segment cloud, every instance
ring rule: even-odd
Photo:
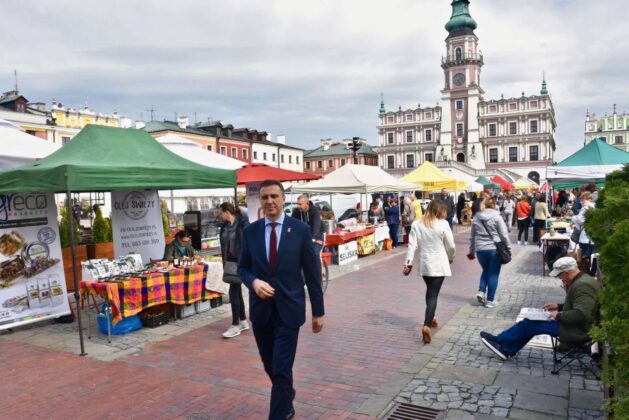
[[[88,104],[97,111],[106,112],[114,110],[134,118],[148,118],[147,108],[155,107],[157,118],[174,118],[175,112],[199,120],[220,119],[238,126],[286,134],[289,144],[307,148],[316,147],[320,138],[361,136],[376,145],[380,93],[384,92],[387,109],[435,105],[440,99],[444,79],[439,60],[445,53],[445,25],[452,11],[448,1],[420,0],[392,0],[384,3],[372,0],[270,0],[262,2],[251,0],[112,1],[108,2],[61,0],[52,5],[45,0],[34,0],[5,7],[0,37],[5,40],[0,68],[0,86],[7,90],[13,86],[13,69],[18,69],[20,89],[30,100],[48,102],[53,98],[73,107]],[[478,25],[476,32],[486,61],[480,79],[488,99],[539,92],[543,71],[546,75],[557,116],[557,159],[573,153],[582,143],[585,110],[602,114],[617,103],[619,111],[629,107],[621,101],[629,96],[627,41],[621,15],[624,5],[620,0],[609,0],[604,7],[592,1],[501,0],[499,8],[492,0],[472,0],[470,10]]]

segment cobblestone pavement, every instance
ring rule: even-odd
[[[297,419],[382,418],[395,402],[409,402],[443,410],[447,418],[601,418],[601,383],[575,366],[564,370],[557,376],[550,375],[553,354],[548,350],[526,348],[514,359],[502,363],[483,347],[478,338],[479,330],[498,331],[512,323],[521,306],[538,306],[547,301],[563,299],[556,279],[541,278],[540,255],[534,246],[515,248],[514,261],[505,267],[496,299],[502,304],[491,310],[476,306],[474,297],[480,270],[477,262],[466,261],[468,229],[457,227],[457,256],[453,265],[454,276],[444,282],[437,311],[440,324],[430,345],[422,345],[420,328],[423,321],[425,285],[415,274],[406,278],[400,275],[405,248],[379,253],[343,267],[331,266],[331,279],[326,296],[326,317],[324,331],[316,336],[309,331],[309,320],[302,330],[295,365]],[[145,329],[123,336],[115,336],[109,344],[105,335],[95,334],[86,343],[88,357],[78,357],[78,340],[76,324],[41,323],[0,334],[3,406],[1,418],[49,418],[176,418],[207,419],[266,418],[270,385],[262,369],[251,332],[226,341],[220,337],[229,324],[230,308],[225,306],[154,329]],[[45,402],[45,415],[39,402]]]

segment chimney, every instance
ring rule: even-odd
[[[267,132],[266,141],[267,141],[271,142],[272,140],[272,134],[271,132]]]
[[[185,129],[188,127],[189,123],[189,118],[186,116],[182,116],[177,118],[177,123],[180,128]]]
[[[31,102],[29,103],[28,104],[28,108],[30,108],[41,112],[45,112],[46,110],[45,103],[39,102]]]
[[[146,125],[144,121],[141,121],[139,120],[135,122],[135,128],[138,129],[143,129]]]
[[[282,134],[278,135],[277,134],[276,140],[278,144],[286,145],[286,136]]]

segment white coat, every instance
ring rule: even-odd
[[[410,233],[406,258],[406,265],[412,266],[416,253],[418,258],[417,267],[417,274],[424,276],[438,277],[445,276],[451,276],[450,261],[454,260],[455,252],[455,245],[452,233],[447,221],[442,219],[437,219],[430,228],[424,225],[423,221],[415,221],[412,225]]]

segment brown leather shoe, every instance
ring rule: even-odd
[[[423,326],[422,329],[422,337],[423,343],[427,344],[431,342],[431,331],[429,327],[427,326]]]
[[[438,328],[439,324],[437,319],[435,318],[433,318],[431,324],[432,328]]]

